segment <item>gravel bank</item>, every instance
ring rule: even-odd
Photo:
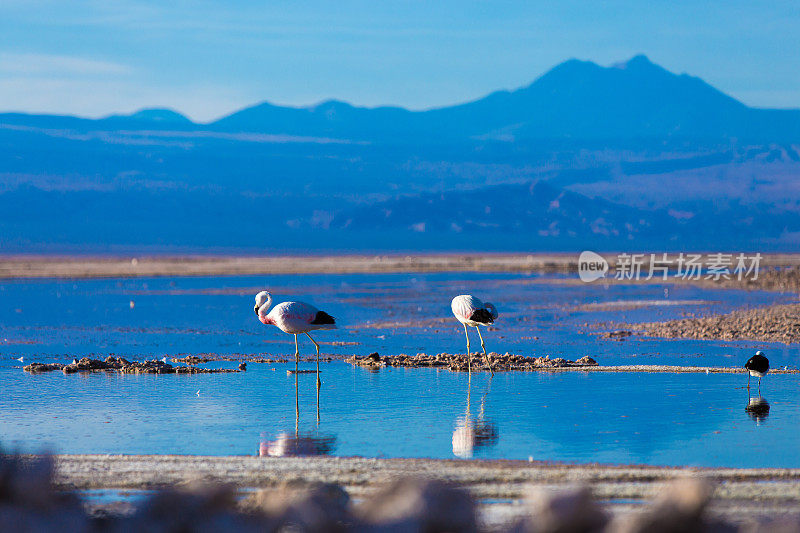
[[[449,481],[465,488],[482,502],[482,513],[489,517],[489,521],[506,520],[523,511],[519,503],[535,487],[547,489],[582,484],[590,487],[594,496],[617,511],[637,512],[636,501],[650,500],[662,491],[669,481],[688,476],[701,476],[711,481],[715,487],[711,507],[712,514],[736,521],[796,514],[800,503],[800,469],[741,469],[665,468],[645,466],[573,465],[523,461],[484,461],[316,457],[312,458],[269,458],[245,457],[62,455],[56,457],[56,485],[63,489],[153,489],[175,484],[190,484],[199,481],[230,484],[239,488],[273,488],[288,484],[337,483],[355,498],[368,497],[391,480],[407,476],[419,476]]]
[[[445,368],[455,371],[484,370],[489,371],[527,371],[563,368],[581,368],[589,366],[597,366],[597,362],[587,356],[576,361],[572,361],[561,358],[537,357],[528,357],[507,353],[501,354],[490,352],[485,356],[481,353],[472,353],[468,358],[466,354],[456,354],[442,353],[435,355],[430,355],[422,353],[415,355],[398,355],[380,356],[377,352],[364,357],[356,356],[349,357],[346,362],[363,367],[376,369],[387,366],[398,367],[424,368],[428,367]]]
[[[532,461],[498,460],[445,460],[405,458],[387,459],[352,457],[304,457],[264,458],[246,456],[122,455],[57,455],[56,460],[56,484],[64,489],[151,489],[201,480],[220,483],[225,482],[241,488],[267,488],[290,482],[336,482],[359,495],[388,480],[403,476],[421,475],[449,481],[467,486],[482,498],[520,498],[529,484],[544,485],[585,482],[597,487],[597,496],[601,498],[649,498],[655,494],[663,482],[690,474],[700,474],[726,484],[719,494],[725,497],[771,498],[781,495],[800,502],[800,469],[670,468],[672,467],[583,464],[563,464]],[[761,483],[766,481],[779,482],[774,485]]]
[[[785,304],[747,310],[738,310],[727,314],[698,318],[689,318],[653,323],[627,324],[622,326],[652,337],[721,340],[746,340],[768,342],[779,342],[787,344],[800,342],[800,304]]]

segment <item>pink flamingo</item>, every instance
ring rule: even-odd
[[[266,325],[274,325],[286,333],[294,335],[295,343],[296,372],[298,371],[299,357],[297,334],[306,334],[316,347],[317,363],[317,386],[320,386],[319,367],[320,347],[314,339],[309,335],[309,331],[321,329],[336,329],[335,319],[325,312],[317,309],[312,305],[302,302],[284,302],[277,305],[269,312],[272,301],[270,293],[266,291],[261,291],[255,297],[255,305],[254,310],[261,322]]]
[[[478,326],[492,324],[498,316],[498,312],[494,305],[488,302],[484,303],[479,299],[471,295],[461,295],[454,297],[451,303],[451,308],[454,315],[464,326],[467,343],[467,349],[468,369],[471,373],[471,365],[470,342],[468,334],[467,326],[474,326],[478,332],[485,360],[487,359],[487,355],[484,342]],[[493,374],[491,365],[487,361],[487,365]]]

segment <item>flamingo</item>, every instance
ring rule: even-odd
[[[479,299],[471,295],[460,295],[452,299],[451,308],[454,315],[464,326],[467,343],[467,349],[468,369],[471,373],[471,363],[470,342],[468,334],[467,326],[474,326],[478,332],[485,360],[487,356],[484,342],[478,326],[492,324],[498,316],[498,312],[494,305],[488,302],[484,303]],[[487,365],[493,374],[491,366],[487,360]]]
[[[760,387],[761,379],[769,372],[769,362],[768,360],[761,351],[757,351],[755,355],[748,360],[745,365],[745,369],[748,370],[748,391],[750,386],[750,376],[754,376],[759,378],[758,387],[759,393],[760,395]]]
[[[316,347],[317,363],[317,388],[321,383],[319,376],[319,368],[320,348],[317,342],[309,335],[309,331],[321,329],[337,329],[335,319],[325,312],[319,310],[310,304],[302,302],[284,302],[277,305],[270,311],[272,300],[271,294],[267,291],[261,291],[255,297],[255,303],[254,310],[261,322],[266,325],[274,325],[286,333],[294,335],[295,344],[296,372],[298,371],[299,359],[298,334],[306,334]]]

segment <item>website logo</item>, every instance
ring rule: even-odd
[[[584,282],[592,282],[605,276],[609,270],[609,264],[603,257],[596,253],[591,251],[584,251],[579,255],[578,270],[580,279]]]

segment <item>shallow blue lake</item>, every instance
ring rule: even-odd
[[[249,364],[247,373],[205,375],[25,374],[19,361],[68,362],[75,357],[121,355],[135,359],[194,354],[292,356],[293,338],[258,322],[252,310],[253,293],[269,287],[277,301],[295,299],[311,302],[338,318],[342,329],[316,333],[325,355],[460,352],[466,348],[462,328],[449,313],[450,298],[467,291],[494,302],[502,313],[496,327],[484,334],[489,350],[575,359],[589,354],[603,364],[658,364],[741,366],[756,347],[755,343],[663,340],[637,337],[621,342],[600,338],[608,322],[650,321],[793,300],[794,295],[653,285],[602,286],[565,283],[560,279],[517,274],[330,275],[70,281],[17,281],[0,283],[0,445],[7,449],[69,453],[156,453],[201,454],[325,453],[366,456],[512,458],[564,461],[720,466],[800,466],[798,375],[768,375],[760,390],[770,405],[769,415],[756,416],[744,411],[749,399],[744,374],[519,373],[468,374],[428,369],[383,369],[375,373],[337,360],[324,364],[318,405],[314,375],[287,375],[294,364]],[[800,351],[796,347],[760,344],[774,366],[798,366]],[[300,345],[304,357],[314,353],[308,341]],[[236,363],[210,363],[234,369]]]

